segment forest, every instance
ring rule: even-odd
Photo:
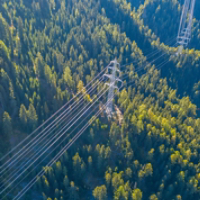
[[[5,155],[35,130],[64,105],[82,91],[86,91],[88,84],[116,58],[119,64],[120,78],[123,82],[123,86],[119,92],[115,91],[114,103],[115,113],[113,118],[107,118],[106,113],[102,112],[86,129],[83,134],[52,166],[48,166],[46,161],[41,163],[35,171],[34,165],[23,174],[28,177],[14,188],[8,177],[17,176],[16,169],[0,176],[0,191],[4,183],[13,187],[12,191],[0,193],[0,199],[5,200],[14,199],[32,178],[37,177],[37,182],[19,199],[26,200],[131,200],[200,200],[200,41],[200,1],[196,1],[192,29],[191,40],[188,47],[184,49],[182,55],[174,56],[177,51],[176,40],[184,0],[0,0],[0,166],[4,166],[5,160],[1,159]],[[86,106],[96,101],[97,111],[103,109],[107,99],[107,93],[101,93],[106,82],[100,82],[94,91],[86,95],[81,106]],[[81,115],[74,127],[77,133],[94,114],[92,109],[89,119],[83,114],[83,125],[78,125],[81,121]],[[72,137],[63,142],[61,146],[49,156],[49,160],[55,156]],[[26,168],[25,161],[20,161],[21,170]],[[45,173],[40,177],[36,176],[42,168]],[[97,93],[103,94],[97,102]],[[13,158],[10,153],[6,159]],[[73,130],[70,126],[67,133]],[[38,145],[38,149],[43,147]],[[78,113],[79,108],[74,114]]]

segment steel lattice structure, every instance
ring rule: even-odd
[[[179,28],[177,40],[178,45],[180,46],[179,49],[178,53],[181,53],[184,47],[186,47],[190,41],[191,37],[192,20],[193,20],[194,9],[196,0],[185,0],[182,12]]]
[[[109,86],[109,89],[107,103],[106,113],[108,114],[108,118],[110,118],[112,115],[113,111],[113,107],[114,91],[115,89],[119,90],[120,89],[116,86],[116,82],[121,82],[122,84],[122,82],[117,76],[117,72],[120,73],[120,70],[118,68],[119,64],[116,59],[112,61],[111,61],[108,67],[108,69],[112,70],[111,71],[111,74],[104,74],[104,76],[110,79],[110,83],[107,83],[105,84]]]

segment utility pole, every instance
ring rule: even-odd
[[[114,91],[116,88],[119,92],[119,89],[116,84],[116,82],[121,82],[122,84],[122,81],[118,78],[117,73],[120,73],[120,70],[118,68],[119,64],[116,59],[112,61],[111,61],[108,67],[108,70],[111,70],[111,74],[104,74],[104,76],[110,79],[110,83],[107,83],[105,84],[109,86],[109,89],[107,101],[107,105],[106,112],[108,116],[108,118],[111,118],[113,114],[113,103],[114,95]]]

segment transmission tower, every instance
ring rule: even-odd
[[[109,89],[107,101],[107,105],[106,112],[108,116],[108,118],[111,118],[113,113],[113,103],[114,95],[114,91],[116,88],[119,92],[119,89],[117,85],[116,86],[116,82],[121,82],[122,84],[122,81],[118,78],[117,73],[120,73],[120,70],[118,68],[119,64],[116,59],[112,61],[111,61],[108,67],[108,71],[111,70],[111,74],[104,74],[104,76],[110,79],[110,83],[107,83],[105,84],[109,86]]]
[[[177,40],[179,47],[177,54],[181,54],[184,47],[186,47],[190,41],[191,37],[192,20],[193,20],[194,9],[196,0],[185,0],[182,12],[179,28]]]

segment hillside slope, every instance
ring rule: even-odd
[[[196,199],[200,198],[200,100],[200,69],[199,14],[196,10],[200,5],[197,1],[192,38],[189,48],[184,50],[184,54],[180,56],[173,56],[178,48],[174,47],[181,9],[180,1],[154,0],[139,1],[131,0],[27,0],[1,0],[0,5],[0,130],[0,158],[34,130],[74,96],[83,87],[88,83],[116,57],[121,67],[124,86],[116,96],[114,102],[123,115],[123,122],[119,123],[117,119],[108,120],[103,113],[85,132],[83,136],[51,167],[45,167],[46,172],[23,198],[27,200],[36,199],[54,200],[69,199],[104,199],[164,200],[174,199],[181,200]],[[42,166],[30,175],[7,199],[12,199],[12,195],[16,195],[38,173]],[[86,101],[88,103],[96,95],[90,95]],[[55,156],[58,150],[50,156]],[[105,94],[102,101],[107,99]]]

